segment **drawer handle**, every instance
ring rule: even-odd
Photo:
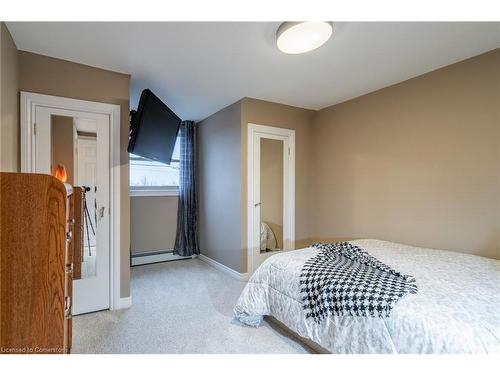
[[[68,274],[72,274],[73,272],[73,264],[66,264],[65,269],[65,273]]]
[[[71,231],[67,232],[66,233],[66,240],[67,242],[71,242],[72,240],[73,235]]]
[[[70,296],[66,296],[64,299],[64,317],[69,319],[70,317],[71,319],[71,309],[72,307],[71,298]]]

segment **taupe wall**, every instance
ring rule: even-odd
[[[284,105],[245,97],[241,102],[241,212],[241,268],[245,273],[247,269],[247,164],[247,145],[248,123],[292,129],[296,131],[296,171],[295,185],[296,192],[295,203],[296,207],[295,224],[295,230],[296,248],[305,247],[310,241],[311,223],[310,188],[311,173],[312,123],[315,111]]]
[[[199,203],[199,229],[200,249],[201,253],[237,271],[241,271],[241,213],[240,208],[242,200],[241,194],[240,163],[241,102],[229,106],[197,124],[198,144],[197,142]]]
[[[20,90],[25,91],[79,99],[120,105],[121,111],[121,138],[120,142],[121,152],[120,164],[121,180],[121,272],[121,296],[125,297],[130,295],[129,283],[130,277],[129,256],[130,248],[130,211],[129,188],[128,155],[127,151],[128,137],[129,93],[130,75],[118,73],[58,59],[22,51],[19,51],[19,68]]]
[[[175,242],[177,223],[177,216],[178,196],[160,196],[158,197],[130,197],[131,205],[130,209],[131,213],[131,248],[132,254],[136,254],[149,251],[160,250],[168,250],[173,249]]]
[[[304,247],[316,240],[331,240],[361,238],[376,238],[419,246],[447,249],[500,259],[500,87],[500,50],[496,50],[317,112],[249,98],[244,99],[228,108],[240,108],[241,122],[240,143],[240,180],[236,175],[238,168],[234,165],[224,170],[224,184],[211,181],[207,172],[200,177],[200,195],[203,199],[200,218],[203,245],[210,236],[210,251],[204,251],[207,255],[236,270],[245,272],[247,255],[246,191],[247,187],[247,124],[252,123],[296,129],[296,248]],[[238,112],[227,108],[202,122],[212,126],[200,127],[200,159],[212,153],[222,159],[234,154],[237,133],[233,128]],[[240,267],[234,265],[237,260],[233,244],[230,251],[216,251],[224,245],[227,225],[218,224],[222,221],[240,222],[239,234],[233,224],[230,229],[232,243],[240,236]],[[235,189],[240,186],[239,217],[234,205],[238,200],[237,193],[226,194],[228,185]],[[199,162],[207,168],[213,168],[215,176],[218,171],[213,157]],[[222,144],[230,144],[229,151],[223,152]],[[213,203],[205,201],[207,197],[217,199]]]
[[[427,247],[446,249],[486,256],[500,258],[500,49],[447,67],[356,99],[318,111],[314,124],[311,172],[313,190],[309,197],[313,222],[312,235],[319,238],[374,238]]]
[[[3,22],[0,22],[0,171],[9,172],[14,172],[19,170],[19,119],[19,112],[18,89],[19,83],[18,54],[17,49],[11,36],[7,28]]]

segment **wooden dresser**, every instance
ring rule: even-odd
[[[75,209],[73,189],[49,175],[17,173],[0,173],[0,353],[69,353],[71,349],[72,332],[71,315],[72,308],[73,252],[81,250],[73,242],[75,226]]]

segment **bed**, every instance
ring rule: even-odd
[[[305,316],[300,293],[299,277],[304,263],[320,250],[308,248],[277,254],[267,259],[252,276],[243,291],[234,309],[235,318],[246,325],[258,327],[265,316],[273,317],[297,335],[313,342],[331,353],[491,353],[500,353],[500,261],[482,257],[447,251],[413,247],[379,240],[358,240],[349,242],[360,247],[379,260],[401,272],[415,277],[419,293],[404,296],[395,306],[389,318],[342,316],[330,316],[319,323]]]

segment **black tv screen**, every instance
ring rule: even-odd
[[[174,148],[181,119],[172,111],[149,89],[142,90],[142,92],[136,114],[131,115],[131,128],[128,148],[128,152],[140,156],[166,164],[170,164],[172,155]]]

